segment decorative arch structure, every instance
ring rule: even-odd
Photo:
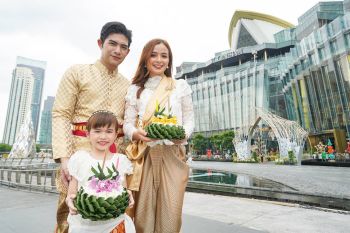
[[[278,142],[280,154],[281,158],[288,158],[288,151],[293,151],[300,166],[303,149],[306,139],[309,133],[301,127],[297,122],[288,120],[278,116],[268,111],[261,108],[256,108],[258,116],[253,125],[249,127],[242,127],[236,131],[236,135],[233,142],[235,146],[237,154],[239,159],[245,160],[250,158],[251,150],[251,139],[253,135],[254,128],[258,125],[262,118],[271,128]]]

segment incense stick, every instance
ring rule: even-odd
[[[104,168],[105,160],[106,160],[108,148],[107,150],[106,148],[105,152],[102,165],[102,171]]]

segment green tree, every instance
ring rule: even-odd
[[[0,143],[0,152],[10,152],[12,148],[13,147],[7,144]]]
[[[213,145],[217,151],[218,151],[222,154],[226,151],[230,150],[230,152],[232,152],[234,147],[233,148],[233,143],[232,141],[234,137],[234,131],[224,131],[224,132],[217,134],[215,134],[210,137],[210,141]]]
[[[36,152],[40,152],[41,147],[40,146],[39,144],[36,144]]]
[[[206,148],[207,150],[210,146],[209,147],[209,142],[208,138],[205,137],[201,134],[197,134],[193,136],[192,140],[193,148],[196,152],[198,154],[205,154],[206,152]]]
[[[233,140],[235,136],[234,131],[226,131],[221,134],[222,136],[222,149],[224,151],[222,152],[230,150],[228,151],[233,152],[234,149]]]
[[[221,154],[223,140],[222,135],[223,134],[218,133],[220,134],[214,134],[210,136],[210,141],[215,149],[215,150],[220,152]]]

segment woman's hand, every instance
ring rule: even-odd
[[[127,191],[129,195],[129,206],[127,207],[132,208],[133,207],[135,202],[131,191],[129,190],[127,190]]]
[[[184,144],[187,140],[186,138],[185,139],[181,139],[181,140],[176,139],[170,140],[176,145],[180,145]]]
[[[149,142],[153,140],[146,136],[147,134],[147,132],[142,129],[138,128],[140,129],[138,129],[134,132],[132,136],[132,140],[140,140],[145,142]]]
[[[68,194],[66,198],[66,203],[69,208],[69,213],[72,215],[77,215],[77,209],[75,208],[73,200],[75,199],[76,195],[77,194]]]

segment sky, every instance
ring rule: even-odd
[[[171,46],[174,58],[173,73],[183,61],[205,62],[213,58],[215,53],[229,49],[228,36],[229,25],[235,10],[248,10],[268,14],[285,20],[297,26],[298,18],[319,1],[315,0],[305,0],[301,2],[278,0],[210,0],[199,1],[193,0],[178,0],[174,1],[166,0],[60,0],[0,0],[0,105],[3,109],[0,114],[0,140],[2,140],[5,122],[13,68],[15,68],[17,55],[47,62],[41,108],[46,97],[55,95],[61,78],[66,69],[74,64],[94,63],[100,56],[100,51],[97,45],[97,41],[102,26],[109,21],[121,21],[133,32],[133,39],[128,56],[120,66],[119,71],[130,80],[136,69],[140,54],[143,47],[148,41],[154,38],[162,38],[167,40]]]

